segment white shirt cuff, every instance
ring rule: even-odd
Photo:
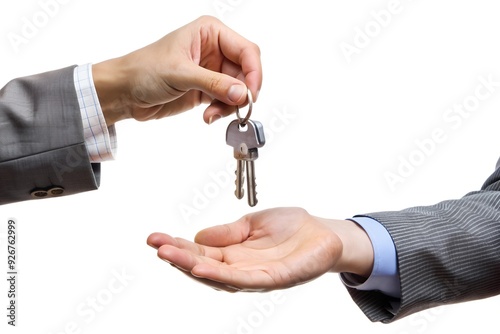
[[[89,156],[91,162],[101,162],[114,159],[116,155],[117,145],[116,131],[114,125],[107,127],[104,116],[99,102],[92,75],[92,64],[87,64],[75,67],[74,72],[74,82],[80,108],[85,142]]]

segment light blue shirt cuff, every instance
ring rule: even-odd
[[[355,222],[365,230],[371,240],[374,252],[374,263],[371,275],[365,280],[356,275],[348,273],[341,273],[340,276],[343,282],[346,286],[360,290],[377,290],[389,296],[397,298],[401,298],[401,292],[396,252],[394,243],[390,235],[384,226],[374,219],[368,217],[356,216],[350,220]]]

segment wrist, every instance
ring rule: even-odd
[[[129,70],[124,62],[123,58],[115,58],[92,65],[92,74],[95,87],[107,126],[110,126],[117,122],[131,117],[131,109],[132,107],[130,91],[127,86],[131,76],[127,74]]]
[[[374,255],[372,244],[370,239],[364,230],[364,229],[354,222],[349,220],[329,220],[328,225],[332,231],[338,235],[342,243],[342,253],[340,258],[335,265],[330,271],[335,273],[346,272],[352,273],[364,277],[369,277],[373,269]]]

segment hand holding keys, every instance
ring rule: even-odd
[[[257,204],[255,176],[255,167],[254,162],[258,157],[258,148],[263,147],[265,143],[264,130],[262,124],[257,121],[250,120],[253,104],[252,94],[248,89],[248,101],[249,105],[247,115],[243,118],[240,117],[238,106],[236,113],[237,119],[232,121],[229,125],[226,132],[226,143],[234,149],[234,156],[237,161],[236,172],[236,182],[235,180],[236,187],[235,194],[238,199],[242,198],[244,194],[243,186],[245,169],[247,176],[247,188],[248,204],[252,207]]]

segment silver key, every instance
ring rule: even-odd
[[[247,119],[243,125],[242,120],[235,120],[230,123],[226,132],[226,143],[233,148],[234,157],[237,159],[236,178],[236,189],[235,194],[238,199],[242,198],[244,193],[243,189],[244,177],[244,173],[246,168],[247,180],[247,193],[249,205],[253,207],[257,204],[255,176],[255,166],[254,162],[258,157],[258,148],[264,147],[265,141],[263,126],[260,122]]]
[[[236,175],[236,182],[235,180],[236,187],[235,194],[238,199],[239,199],[243,198],[244,194],[243,186],[244,180],[245,165],[245,161],[240,159],[237,159],[237,164],[235,173]]]

